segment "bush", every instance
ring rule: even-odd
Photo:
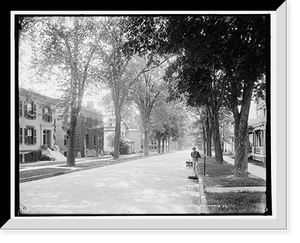
[[[129,154],[129,149],[130,147],[124,140],[120,139],[120,154]]]
[[[122,139],[120,139],[120,141],[119,154],[129,154],[130,147],[127,143],[127,142]],[[114,151],[111,151],[109,154],[113,156],[114,156]]]
[[[46,155],[42,155],[40,159],[40,161],[49,161],[52,159],[50,157]]]

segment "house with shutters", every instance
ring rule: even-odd
[[[40,94],[35,92],[20,88],[19,91],[19,124],[18,128],[19,132],[19,162],[31,162],[36,161],[41,155],[41,148],[46,146],[53,148],[55,144],[55,104],[57,103],[56,99],[51,98]]]
[[[101,111],[94,108],[94,104],[93,101],[89,101],[86,106],[82,106],[81,110],[78,115],[76,128],[75,135],[75,157],[94,157],[98,156],[103,153],[104,139],[104,135],[103,116]],[[56,133],[56,143],[59,147],[59,151],[65,156],[67,156],[68,150],[69,128],[64,126],[63,120],[57,120]],[[64,118],[68,121],[68,116]]]

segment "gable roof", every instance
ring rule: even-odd
[[[22,96],[30,99],[37,100],[42,103],[47,104],[55,105],[56,104],[60,101],[59,100],[48,96],[43,95],[34,91],[25,89],[23,88],[19,88],[19,96]]]
[[[94,109],[90,109],[86,107],[81,107],[81,109],[80,114],[86,117],[88,117],[99,120],[99,121],[103,121],[103,116],[101,111]]]

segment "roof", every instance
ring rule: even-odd
[[[249,119],[248,122],[248,127],[254,127],[261,124],[266,122],[266,120],[264,119]]]
[[[90,109],[86,107],[81,107],[81,112],[80,110],[81,115],[85,116],[86,117],[90,117],[94,119],[96,119],[102,121],[103,121],[103,116],[101,111],[94,109]]]
[[[28,98],[31,98],[35,100],[41,101],[42,103],[46,103],[54,105],[58,103],[59,101],[60,100],[51,97],[40,94],[34,91],[25,89],[23,88],[19,88],[19,96],[24,96]]]

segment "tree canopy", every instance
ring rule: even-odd
[[[146,50],[160,54],[168,54],[173,53],[176,57],[168,72],[169,82],[177,86],[177,93],[172,90],[174,94],[184,94],[189,104],[194,106],[207,105],[211,109],[214,127],[215,148],[218,147],[219,133],[218,111],[221,106],[226,106],[230,108],[233,114],[235,123],[235,140],[236,150],[235,168],[237,176],[245,176],[247,171],[247,126],[250,104],[254,88],[258,89],[261,83],[256,81],[266,73],[267,49],[269,38],[268,28],[269,18],[264,15],[252,15],[244,16],[234,15],[230,16],[202,15],[186,15],[182,16],[174,16],[136,17],[131,20],[132,24],[130,26],[129,45],[133,51],[142,52]],[[222,163],[222,156],[218,159]]]

